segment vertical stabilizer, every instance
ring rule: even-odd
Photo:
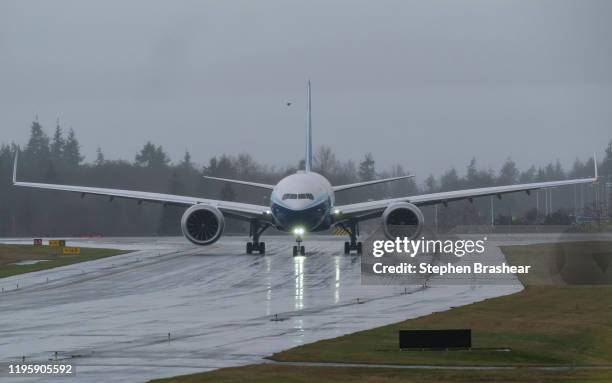
[[[307,87],[307,114],[306,119],[307,117],[306,128],[306,142],[305,165],[305,171],[310,173],[312,162],[312,134],[311,129],[312,131],[311,112],[311,87],[310,80],[308,80]]]

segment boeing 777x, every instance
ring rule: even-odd
[[[386,236],[392,239],[398,236],[414,238],[420,235],[424,220],[420,207],[465,199],[472,201],[474,197],[493,196],[501,197],[502,193],[529,192],[534,190],[569,185],[595,182],[597,178],[596,159],[594,178],[578,179],[489,187],[410,196],[343,205],[335,205],[335,192],[380,183],[412,177],[408,176],[383,179],[337,186],[332,186],[326,178],[312,170],[311,105],[311,87],[308,81],[307,90],[307,113],[305,169],[284,178],[274,185],[227,179],[214,179],[270,190],[270,206],[266,206],[186,196],[115,189],[17,181],[17,154],[14,162],[13,181],[14,186],[77,192],[84,196],[90,194],[176,205],[188,207],[181,218],[181,229],[187,239],[197,245],[211,245],[223,235],[225,216],[250,222],[250,239],[246,246],[246,252],[265,254],[265,243],[260,241],[261,234],[269,227],[294,234],[297,244],[293,248],[293,255],[305,255],[305,248],[301,244],[304,233],[324,231],[336,226],[345,229],[350,239],[344,245],[345,255],[353,251],[362,254],[362,243],[358,241],[359,221],[380,218]]]

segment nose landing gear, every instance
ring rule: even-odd
[[[299,235],[297,236],[296,237],[296,245],[293,246],[293,255],[294,257],[299,255],[304,256],[305,256],[305,248],[302,244],[301,246],[302,241],[302,237]]]

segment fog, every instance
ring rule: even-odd
[[[64,128],[74,127],[88,161],[94,159],[98,145],[109,159],[131,159],[147,140],[162,144],[176,162],[189,149],[194,161],[202,163],[215,154],[248,152],[261,162],[280,166],[297,163],[303,156],[305,115],[305,83],[309,77],[313,84],[313,145],[330,145],[341,159],[357,159],[371,151],[380,167],[401,164],[423,180],[430,172],[437,174],[455,164],[461,171],[474,155],[481,166],[497,169],[510,156],[521,169],[558,158],[564,166],[603,148],[611,137],[612,115],[612,1],[210,1],[1,1],[0,5],[0,142],[25,144],[33,118],[37,117],[50,135],[58,117]]]

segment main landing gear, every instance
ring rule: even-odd
[[[253,252],[257,252],[260,254],[265,254],[265,242],[259,242],[260,235],[271,225],[267,223],[262,223],[257,220],[252,220],[250,223],[250,235],[248,235],[254,239],[246,244],[246,254],[252,254]]]
[[[363,249],[362,242],[356,240],[359,233],[359,229],[357,221],[350,221],[345,224],[339,224],[339,226],[343,228],[348,234],[350,238],[350,242],[348,241],[344,243],[344,254],[347,255],[354,251],[359,255],[362,255]]]

